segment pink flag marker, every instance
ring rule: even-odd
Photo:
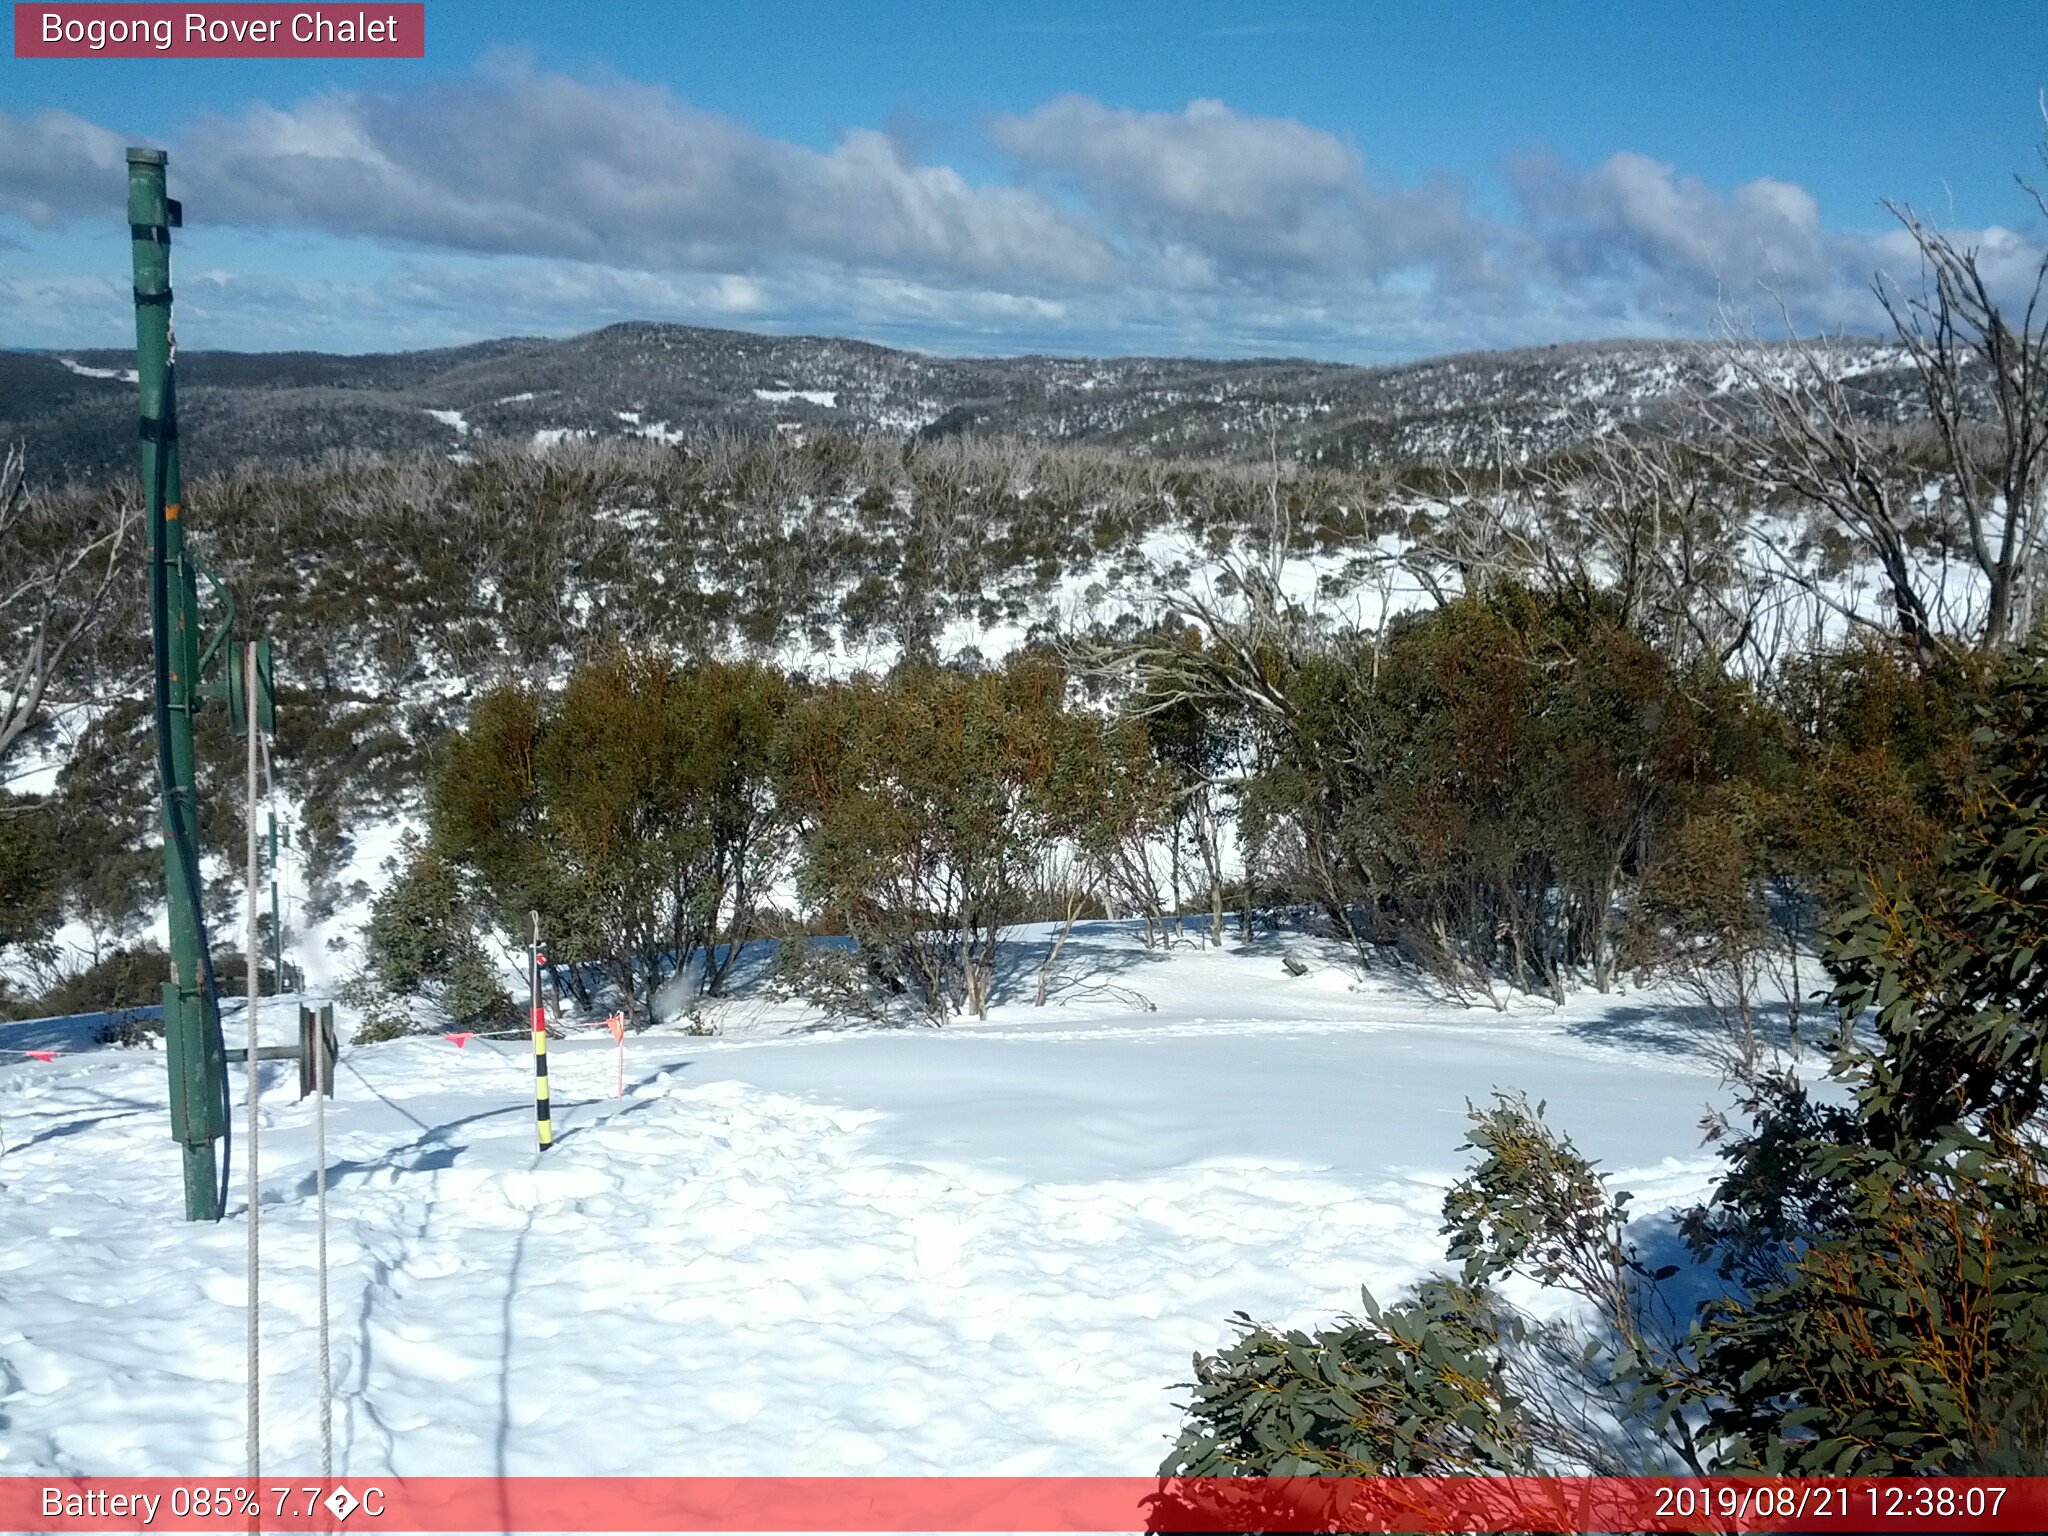
[[[465,1047],[468,1042],[475,1037],[474,1032],[449,1032],[445,1037],[457,1045],[458,1049]]]
[[[34,1059],[47,1063],[53,1062],[59,1053],[53,1050],[30,1050],[23,1053]]]
[[[625,1019],[623,1013],[616,1012],[603,1021],[614,1039],[618,1055],[618,1084],[615,1097],[623,1098],[623,1044],[625,1028]]]

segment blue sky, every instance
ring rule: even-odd
[[[583,329],[621,317],[827,332],[950,351],[1283,352],[1374,362],[1460,348],[1630,335],[1700,335],[1726,323],[1816,330],[1872,327],[1871,272],[1915,269],[1880,199],[1900,199],[1980,242],[1999,281],[2024,282],[2048,233],[2011,175],[2039,172],[2048,8],[2036,3],[1837,5],[1195,3],[1107,5],[559,5],[429,0],[424,62],[7,61],[0,76],[0,345],[119,345],[129,333],[118,150],[130,141],[165,145],[190,224],[178,254],[181,336],[194,346],[378,349]]]

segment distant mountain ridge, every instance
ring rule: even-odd
[[[509,338],[453,348],[381,354],[181,352],[180,420],[192,469],[314,458],[335,451],[461,451],[485,440],[543,443],[566,434],[639,435],[680,442],[718,431],[760,433],[793,427],[926,436],[960,433],[1101,444],[1141,455],[1217,458],[1283,457],[1344,464],[1489,459],[1499,452],[1546,453],[1612,423],[1685,426],[1690,403],[1727,387],[1715,347],[1699,342],[1618,341],[1463,354],[1371,367],[1282,359],[1227,361],[1169,358],[946,358],[837,338],[776,336],[647,322],[626,322],[565,339]],[[132,353],[91,348],[74,352],[0,353],[0,441],[26,440],[38,479],[93,480],[128,472],[134,461]],[[1912,383],[1896,348],[1874,340],[1847,344],[1841,354],[1863,390],[1908,409]]]

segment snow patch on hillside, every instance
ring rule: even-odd
[[[129,383],[136,383],[140,379],[135,369],[108,369],[85,365],[67,357],[61,357],[57,360],[64,367],[76,375],[96,379],[116,379]]]

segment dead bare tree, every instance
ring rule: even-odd
[[[1613,603],[1624,623],[1653,635],[1681,662],[1700,660],[1762,676],[1783,652],[1785,610],[1795,597],[1783,583],[1742,556],[1755,494],[1718,454],[1697,444],[1600,430],[1588,424],[1581,447],[1532,463],[1440,467],[1444,507],[1431,528],[1395,558],[1440,603],[1512,580],[1569,601]]]
[[[1915,242],[1923,263],[1923,289],[1914,295],[1880,278],[1876,291],[1912,364],[1947,467],[1948,491],[1960,512],[1970,554],[1989,584],[1978,643],[1987,650],[2029,639],[2041,619],[2043,538],[2048,535],[2048,314],[2041,302],[2048,285],[2048,251],[2037,264],[2029,293],[2016,311],[2000,306],[1982,269],[1978,250],[1927,224],[1908,207],[1888,205]],[[2048,218],[2048,200],[2023,181],[2037,208]]]
[[[13,444],[0,459],[0,540],[19,562],[0,589],[0,719],[0,760],[40,720],[49,686],[104,615],[121,572],[119,563],[136,516],[131,506],[108,504],[105,521],[62,527],[39,507],[28,489],[24,448]]]
[[[1774,346],[1743,338],[1724,348],[1724,360],[1741,389],[1739,398],[1714,402],[1706,409],[1730,447],[1730,462],[1766,504],[1786,494],[1818,511],[1875,562],[1883,579],[1896,635],[1923,663],[1931,662],[1944,643],[1913,561],[1914,480],[1903,433],[1874,420],[1853,401],[1839,344],[1818,340],[1797,340]],[[1803,588],[1849,622],[1883,629],[1883,622],[1833,593],[1759,516],[1750,527],[1760,557],[1777,575]]]
[[[1519,492],[1508,492],[1490,482],[1491,473],[1450,466],[1444,470],[1445,488],[1434,524],[1395,557],[1403,571],[1414,578],[1439,607],[1462,596],[1480,595],[1504,578],[1524,580],[1542,565],[1542,556],[1533,507]]]
[[[1256,719],[1284,720],[1290,708],[1282,682],[1298,665],[1310,618],[1286,599],[1268,570],[1225,557],[1217,589],[1168,591],[1159,596],[1161,624],[1135,644],[1080,647],[1075,658],[1081,667],[1106,677],[1137,677],[1146,680],[1147,696],[1142,712],[1157,712],[1182,703],[1235,706]]]
[[[1764,675],[1782,656],[1782,611],[1793,597],[1782,584],[1744,558],[1742,544],[1751,521],[1752,493],[1729,470],[1724,457],[1689,443],[1609,433],[1593,436],[1575,463],[1552,462],[1539,475],[1559,510],[1540,546],[1554,585],[1604,586],[1620,605],[1624,622],[1653,631],[1680,662],[1703,660],[1718,668]]]
[[[1761,491],[1786,491],[1820,512],[1877,564],[1897,635],[1925,663],[1942,650],[1996,650],[2027,641],[2048,616],[2041,597],[2048,564],[2048,330],[2048,251],[2036,261],[2024,299],[2001,303],[1977,247],[1928,223],[1907,206],[1887,204],[1919,252],[1922,279],[1916,293],[1880,273],[1873,285],[1924,403],[1933,440],[1879,418],[1846,377],[1839,344],[1805,340],[1772,347],[1750,340],[1731,342],[1723,356],[1743,392],[1709,408],[1736,449],[1736,460]],[[1870,624],[1871,617],[1835,595],[1759,523],[1752,532],[1778,569],[1852,622]],[[1986,591],[1962,619],[1946,612],[1946,558],[1951,542],[1982,578]],[[2048,206],[2040,190],[2021,178],[2020,185],[2044,216]],[[1939,485],[1934,520],[1922,495],[1931,476]],[[1961,523],[1954,540],[1937,520],[1944,515]]]
[[[1432,524],[1393,559],[1413,578],[1439,607],[1461,596],[1480,595],[1502,580],[1526,581],[1544,565],[1543,513],[1524,464],[1510,477],[1504,430],[1496,423],[1494,460],[1489,466],[1447,462],[1430,466],[1441,487]]]

